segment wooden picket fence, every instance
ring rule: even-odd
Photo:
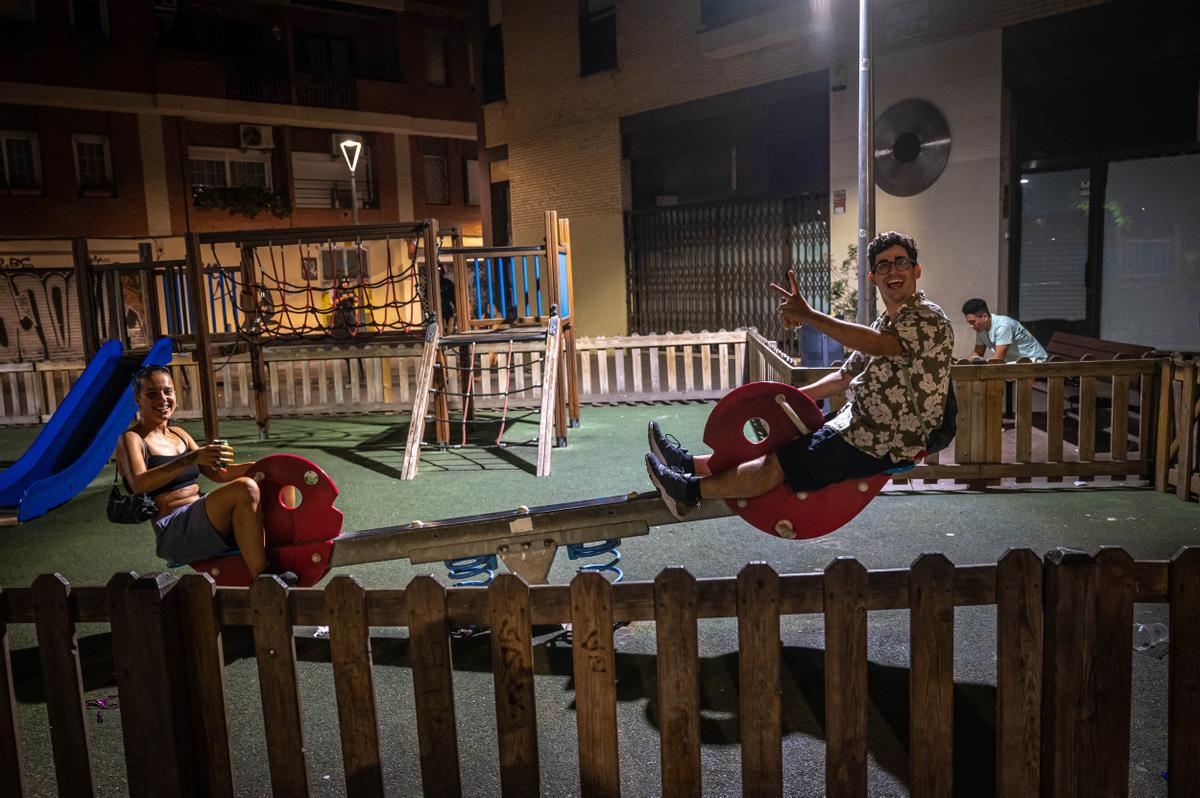
[[[951,370],[958,407],[956,439],[950,448],[932,455],[903,477],[914,480],[950,480],[981,486],[1007,477],[1024,483],[1038,477],[1054,483],[1068,478],[1087,481],[1098,477],[1152,479],[1156,434],[1161,439],[1165,417],[1156,396],[1160,384],[1173,369],[1165,358],[1136,359],[1063,361],[1041,363],[954,365]],[[771,379],[799,386],[810,383],[833,370],[804,368],[752,330],[748,336],[750,380]],[[1012,421],[1005,424],[1004,409],[1006,387],[1012,397]]]
[[[445,588],[431,577],[419,575],[404,589],[365,589],[351,576],[336,576],[325,589],[290,590],[274,578],[262,577],[250,588],[215,588],[205,575],[114,576],[105,587],[74,588],[58,575],[41,575],[30,588],[0,590],[0,795],[26,796],[21,733],[16,717],[7,631],[13,624],[36,624],[57,786],[62,795],[93,795],[95,790],[76,630],[79,623],[110,624],[130,796],[236,795],[221,625],[253,626],[271,785],[275,795],[306,796],[309,789],[293,626],[327,625],[347,793],[358,797],[384,794],[379,715],[400,707],[375,695],[370,627],[408,627],[414,693],[403,722],[416,725],[425,795],[462,795],[450,630],[465,624],[490,625],[497,749],[467,756],[498,756],[503,796],[541,795],[531,624],[571,623],[580,783],[584,797],[620,794],[620,768],[639,752],[623,751],[616,710],[614,620],[655,622],[662,790],[647,786],[646,793],[699,796],[702,788],[698,619],[737,617],[742,794],[783,794],[780,627],[783,615],[824,615],[825,795],[867,796],[869,612],[909,610],[909,782],[912,795],[952,795],[955,606],[996,606],[996,794],[1002,798],[1126,794],[1129,777],[1133,603],[1170,604],[1168,751],[1171,796],[1195,795],[1200,788],[1200,547],[1188,547],[1169,561],[1134,561],[1123,549],[1103,548],[1096,556],[1061,549],[1040,560],[1030,549],[1011,550],[994,565],[955,566],[943,554],[924,554],[908,569],[868,571],[853,558],[838,558],[822,573],[780,575],[763,563],[747,565],[736,577],[697,579],[681,568],[666,568],[654,581],[610,584],[595,572],[578,575],[568,586],[528,586],[515,575],[501,575],[488,588]]]
[[[581,402],[590,404],[714,399],[742,383],[746,348],[746,330],[729,331],[612,337],[582,338],[576,343],[577,367],[581,376]],[[410,411],[422,352],[418,345],[266,349],[268,401],[272,418]],[[32,364],[0,364],[0,425],[34,424],[47,422],[85,366],[82,362],[47,362]],[[501,339],[489,346],[494,356],[491,368],[477,368],[474,389],[484,395],[513,388],[509,407],[531,407],[540,405],[540,354],[544,346],[516,343],[510,351]],[[218,415],[223,418],[254,418],[254,402],[250,361],[248,354],[214,358]],[[177,390],[179,419],[202,418],[199,366],[189,353],[176,355],[171,363]],[[500,397],[480,398],[475,405],[481,408],[503,404]],[[450,366],[457,366],[458,352],[448,351]]]
[[[1178,497],[1185,500],[1200,495],[1200,373],[1200,357],[1186,358],[1175,357],[1162,372],[1159,394],[1157,440],[1155,468],[1155,486],[1160,491],[1167,491],[1173,487]]]

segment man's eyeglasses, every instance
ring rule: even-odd
[[[892,261],[885,260],[877,261],[873,269],[874,272],[881,275],[887,275],[894,271],[898,273],[903,273],[909,270],[916,263],[913,259],[906,257],[900,257]]]

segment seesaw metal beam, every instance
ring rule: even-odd
[[[330,568],[405,558],[416,564],[489,554],[499,555],[510,569],[526,577],[543,575],[533,583],[543,583],[558,546],[647,535],[650,527],[679,523],[664,506],[656,492],[647,492],[426,522],[421,522],[346,533],[335,538]],[[730,516],[731,512],[724,501],[704,501],[685,518],[689,522]]]

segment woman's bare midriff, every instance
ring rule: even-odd
[[[198,484],[193,483],[171,491],[155,496],[154,499],[158,512],[154,520],[158,520],[172,511],[195,502],[200,498],[200,489]]]

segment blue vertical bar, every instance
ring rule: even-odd
[[[223,332],[230,332],[228,315],[231,293],[226,287],[227,281],[232,284],[232,275],[223,271],[219,272],[221,279],[221,301]]]
[[[507,317],[507,287],[504,272],[504,263],[502,257],[496,257],[495,261],[500,299],[500,312],[502,318]]]
[[[568,284],[567,277],[567,259],[565,253],[557,253],[558,269],[559,278],[558,283],[560,294],[560,317],[565,318],[569,317],[570,313]]]
[[[241,325],[239,315],[239,307],[236,299],[239,294],[239,287],[237,283],[237,278],[235,273],[231,272],[229,275],[232,293],[234,299],[231,303],[233,318],[234,319],[235,331],[240,329]]]
[[[210,316],[214,329],[216,324],[216,297],[214,287],[214,275],[207,272],[206,277],[208,292],[208,299],[210,303]],[[217,273],[217,280],[220,281],[220,273]]]
[[[190,316],[189,295],[187,284],[183,275],[177,275],[178,288],[180,299],[179,305],[181,312],[182,323],[181,327],[186,332],[195,334],[192,328],[192,320]]]
[[[178,335],[176,328],[175,330],[174,308],[173,297],[170,288],[169,278],[170,276],[168,271],[164,270],[162,277],[162,293],[165,305],[167,329],[170,335]]]
[[[493,290],[492,263],[490,258],[484,260],[486,264],[485,268],[487,277],[488,299],[488,318],[493,318],[493,301],[494,303]]]
[[[482,315],[483,306],[482,291],[480,283],[480,259],[476,257],[473,261],[475,284],[475,306],[478,312]],[[467,310],[469,317],[469,308]]]
[[[520,309],[521,303],[516,294],[516,290],[517,282],[516,275],[515,258],[510,256],[508,260],[507,266],[510,277],[508,284],[513,294],[514,310],[514,315],[520,315]]]
[[[540,279],[540,258],[534,255],[535,285],[537,309],[537,315],[540,319],[543,315],[542,291]]]
[[[526,317],[530,316],[529,283],[528,276],[528,265],[526,256],[522,256],[522,271],[523,293],[525,313]],[[513,260],[515,270],[515,256]]]

